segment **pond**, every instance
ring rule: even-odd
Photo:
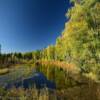
[[[52,81],[47,79],[47,77],[41,72],[36,71],[35,67],[33,68],[31,68],[27,66],[20,66],[22,67],[17,67],[19,68],[15,69],[9,73],[4,75],[1,75],[0,78],[0,86],[5,87],[3,88],[9,89],[13,87],[20,88],[18,87],[22,87],[26,89],[27,88],[31,88],[35,86],[35,87],[39,89],[42,88],[46,87],[51,89],[55,89],[56,87],[55,83]]]

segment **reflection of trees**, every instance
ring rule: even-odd
[[[41,69],[38,71],[42,71],[48,78],[48,79],[53,80],[55,81],[57,89],[56,91],[57,95],[58,98],[64,100],[64,98],[69,100],[100,100],[97,98],[100,98],[100,93],[99,95],[100,88],[100,84],[94,80],[91,79],[91,77],[88,77],[83,74],[83,73],[78,72],[74,73],[76,72],[73,73],[72,71],[65,70],[56,66],[52,66],[48,65],[47,67],[46,65],[44,66],[38,67]]]

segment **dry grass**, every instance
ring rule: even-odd
[[[5,74],[9,72],[9,69],[7,68],[2,68],[4,69],[0,69],[0,75],[1,75]]]
[[[76,66],[75,64],[70,63],[70,64],[64,61],[55,61],[51,60],[53,61],[39,61],[37,62],[43,65],[49,65],[56,66],[63,69],[64,70],[74,73],[78,73],[79,71],[79,70]]]

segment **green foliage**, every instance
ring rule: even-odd
[[[56,46],[58,50],[57,51],[58,56],[64,60],[66,60],[76,64],[77,66],[81,68],[83,72],[88,73],[92,71],[92,72],[96,74],[99,69],[100,65],[100,12],[99,14],[100,8],[100,2],[97,0],[73,0],[75,4],[69,11],[67,14],[68,18],[69,16],[69,21],[65,24],[65,28],[61,37],[57,39],[57,41]]]

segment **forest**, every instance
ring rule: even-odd
[[[9,73],[9,69],[16,65],[24,65],[22,64],[35,65],[35,66],[38,72],[43,72],[46,77],[56,83],[56,94],[54,98],[54,100],[100,100],[100,1],[98,0],[70,0],[70,2],[74,5],[67,11],[66,16],[69,20],[65,23],[65,27],[63,31],[60,36],[56,39],[56,41],[55,45],[50,45],[46,48],[43,49],[25,53],[20,53],[0,54],[0,75],[4,74]],[[13,89],[8,91],[8,93],[4,93],[6,92],[1,87],[0,93],[7,98],[7,96],[11,95],[16,95],[22,97],[18,100],[29,100],[26,94],[32,95],[36,95],[37,92],[33,92],[39,90],[33,88],[28,90],[20,89]],[[30,100],[50,100],[52,99],[46,97],[45,99],[42,98],[34,99],[30,96]],[[12,99],[1,99],[4,100],[14,100]],[[16,90],[18,92],[22,94],[17,94]],[[42,66],[38,68],[37,66]]]

